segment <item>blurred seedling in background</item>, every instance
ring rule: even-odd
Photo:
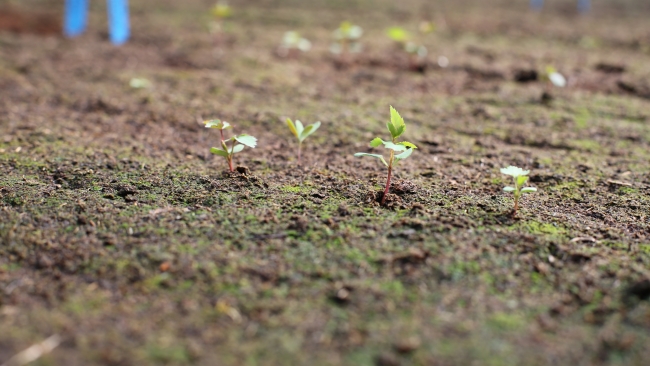
[[[232,17],[232,8],[224,1],[220,1],[211,8],[210,12],[213,18],[212,22],[210,24],[210,32],[215,36],[215,40],[218,44],[221,40],[221,37],[224,32],[226,28],[225,20]]]
[[[284,34],[281,45],[278,49],[278,55],[282,57],[296,57],[299,53],[303,52],[307,52],[311,49],[312,45],[310,41],[302,37],[298,32],[294,31],[289,31]]]
[[[418,27],[418,31],[422,34],[430,34],[436,31],[436,25],[432,22],[430,21],[424,20],[419,23]]]
[[[545,90],[542,96],[542,103],[549,103],[553,98],[551,91],[552,87],[563,88],[567,86],[567,81],[565,77],[561,74],[552,66],[547,66],[544,71],[541,78],[545,83]]]
[[[256,148],[257,140],[255,137],[245,134],[234,136],[228,139],[224,139],[224,130],[233,128],[228,122],[217,119],[212,120],[204,121],[206,128],[212,128],[220,130],[220,148],[213,147],[209,150],[213,154],[221,156],[227,159],[230,172],[234,172],[233,159],[234,154],[242,151],[245,146]],[[231,147],[228,147],[227,143],[231,143]]]
[[[362,51],[362,47],[359,40],[363,34],[363,30],[359,25],[355,25],[348,21],[344,21],[334,32],[333,35],[335,42],[330,47],[330,51],[342,58],[346,58],[349,53],[358,53]]]
[[[391,105],[390,110],[390,121],[386,124],[391,136],[391,141],[385,141],[378,137],[374,139],[370,142],[370,147],[377,147],[382,145],[387,149],[391,151],[387,162],[382,154],[357,153],[353,156],[360,157],[367,156],[377,158],[388,168],[388,172],[385,189],[380,203],[384,205],[387,196],[390,188],[392,173],[394,167],[398,162],[407,158],[412,154],[413,150],[417,148],[415,144],[405,141],[397,142],[397,139],[406,131],[406,126],[403,119],[395,109]]]
[[[129,86],[134,89],[146,89],[151,88],[152,84],[148,79],[144,78],[132,78],[129,83]]]
[[[519,206],[519,201],[522,195],[526,193],[530,193],[538,191],[533,187],[524,187],[528,179],[529,170],[524,170],[520,168],[513,166],[508,166],[510,167],[500,169],[502,174],[508,175],[513,177],[514,186],[507,186],[502,189],[506,192],[513,192],[514,196],[514,207],[512,215],[515,216],[517,213]]]
[[[316,122],[312,124],[304,127],[300,120],[296,120],[294,124],[290,118],[287,118],[286,122],[289,128],[294,135],[298,140],[298,163],[301,164],[301,156],[302,144],[305,139],[316,131],[320,126],[322,122]]]
[[[421,72],[425,71],[426,61],[426,57],[428,53],[427,49],[423,45],[419,45],[412,41],[412,38],[408,31],[400,27],[392,27],[386,30],[387,36],[402,50],[409,55],[409,68]]]

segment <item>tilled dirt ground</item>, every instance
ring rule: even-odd
[[[0,139],[0,362],[56,333],[62,344],[35,363],[42,365],[286,365],[290,364],[475,365],[644,365],[650,357],[650,34],[648,5],[639,0],[621,1],[615,5],[597,4],[589,16],[574,15],[572,2],[553,2],[540,14],[529,14],[525,3],[456,1],[433,5],[423,2],[239,1],[221,37],[208,33],[210,1],[132,1],[133,40],[119,48],[106,41],[104,8],[93,3],[89,32],[78,39],[65,39],[47,30],[59,30],[57,2],[31,0],[0,10]],[[407,123],[405,138],[419,146],[410,158],[399,164],[386,208],[377,203],[387,171],[375,160],[352,157],[355,152],[369,152],[368,142],[377,135],[386,139],[389,104],[399,110]],[[260,144],[235,156],[241,172],[227,173],[225,161],[208,153],[218,142],[218,132],[203,128],[203,119],[220,118],[233,123],[235,132],[256,135]],[[345,18],[364,26],[364,52],[342,61],[328,53],[332,30]],[[402,25],[429,49],[428,61],[417,71],[385,36],[385,27]],[[526,168],[538,192],[524,197],[519,214],[511,217],[512,197],[501,191],[509,181],[498,169],[510,165]],[[276,49],[285,30],[298,30],[315,44],[309,53],[288,58],[278,57]],[[302,167],[296,161],[296,144],[283,120],[322,121],[322,128],[305,142]],[[532,76],[551,64],[569,78],[567,89],[553,88]],[[422,19],[433,19],[438,29],[422,36],[415,30]],[[129,87],[132,78],[146,78],[152,85],[139,90]],[[450,59],[448,68],[437,65],[440,55]]]

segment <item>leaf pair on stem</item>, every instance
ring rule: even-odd
[[[229,166],[229,171],[234,172],[233,159],[233,154],[240,152],[247,146],[252,148],[256,148],[257,140],[255,137],[245,134],[234,136],[228,139],[224,139],[224,130],[233,128],[228,122],[217,119],[203,122],[207,128],[219,129],[221,138],[220,143],[221,147],[212,147],[210,150],[211,153],[226,158]],[[227,143],[231,143],[231,147],[228,147]]]
[[[302,144],[305,139],[316,131],[320,126],[322,122],[316,122],[312,124],[304,127],[300,120],[296,120],[294,124],[290,118],[287,118],[286,122],[289,128],[294,135],[298,140],[298,163],[301,164],[301,154]]]
[[[412,143],[405,141],[397,142],[397,139],[406,131],[406,126],[403,119],[395,109],[391,105],[390,110],[390,121],[386,124],[391,136],[391,141],[385,141],[378,137],[374,139],[370,143],[370,147],[377,147],[381,145],[390,150],[388,161],[381,154],[361,153],[357,153],[353,156],[361,157],[365,156],[377,158],[388,167],[388,174],[384,193],[380,204],[384,204],[390,188],[393,167],[400,161],[408,158],[417,147]]]
[[[520,168],[514,166],[510,166],[507,168],[503,168],[500,170],[502,174],[513,176],[514,186],[507,186],[502,189],[506,192],[514,192],[514,204],[513,217],[517,213],[519,205],[519,200],[521,196],[525,193],[532,193],[537,191],[537,188],[531,187],[524,187],[529,178],[527,175],[531,172],[528,170],[524,170]]]

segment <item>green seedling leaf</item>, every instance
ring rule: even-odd
[[[298,133],[298,134],[299,139],[304,130],[304,127],[300,120],[296,120],[295,122],[295,126]]]
[[[522,189],[521,188],[521,193],[528,193],[537,192],[537,188],[531,187],[527,187]]]
[[[556,86],[559,87],[563,88],[567,85],[567,81],[565,77],[561,74],[557,72],[553,72],[548,75],[548,77],[551,83]]]
[[[527,176],[521,175],[516,178],[516,185],[519,187],[521,187],[527,182],[528,178]]]
[[[399,144],[396,144],[390,141],[385,141],[387,142],[383,142],[385,148],[393,150],[398,152],[407,150],[407,147],[403,145]]]
[[[410,36],[408,32],[404,29],[400,27],[392,27],[386,30],[386,32],[389,38],[396,42],[398,42],[402,43],[407,42],[410,38]]]
[[[390,109],[391,119],[389,125],[389,130],[393,138],[397,138],[404,133],[406,128],[405,123],[403,119],[397,111],[390,105]]]
[[[361,153],[357,153],[353,155],[356,157],[361,157],[365,156],[377,158],[381,160],[387,167],[388,165],[383,156],[379,154]]]
[[[217,4],[211,9],[211,11],[212,15],[216,18],[220,19],[229,18],[232,14],[232,10],[230,6],[226,3],[225,2],[221,2]]]
[[[397,161],[406,159],[407,158],[411,155],[414,149],[408,149],[400,154],[394,156],[396,157],[394,157]]]
[[[506,187],[505,187],[502,189],[506,192],[512,192],[516,191],[516,188],[508,186]]]
[[[243,150],[245,146],[240,144],[236,144],[238,145],[233,146],[231,150],[231,154],[237,153],[242,151]]]
[[[224,157],[228,157],[228,152],[218,148],[214,147],[213,146],[210,150],[211,153],[217,155]]]
[[[530,171],[528,170],[524,170],[515,166],[509,166],[508,168],[504,168],[500,169],[500,170],[502,174],[509,175],[515,177],[528,175]]]
[[[384,144],[384,141],[380,138],[378,137],[374,139],[370,142],[370,147],[378,147],[380,145]]]
[[[228,122],[219,120],[220,119],[215,119],[213,120],[204,121],[204,123],[206,128],[213,128],[223,130],[227,129],[232,127]]]
[[[417,147],[416,145],[410,142],[402,141],[404,142],[399,142],[398,145],[402,145],[412,149],[416,149]]]
[[[321,123],[322,122],[316,122],[306,127],[303,131],[300,136],[300,141],[302,141],[312,134],[320,127]]]
[[[288,126],[291,131],[296,137],[296,138],[300,138],[300,135],[297,130],[294,124],[291,120],[290,118],[287,118],[286,122]]]
[[[257,143],[257,139],[255,137],[245,134],[243,134],[238,136],[234,137],[234,141],[235,140],[242,144],[252,148],[255,148]]]

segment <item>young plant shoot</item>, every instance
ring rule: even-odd
[[[214,120],[209,120],[204,122],[206,128],[212,128],[220,130],[220,135],[221,139],[220,142],[221,148],[213,147],[209,150],[213,154],[221,156],[227,159],[230,172],[234,172],[233,159],[233,155],[243,150],[245,146],[256,148],[257,140],[255,137],[245,134],[234,136],[228,139],[224,139],[224,130],[233,128],[228,122],[216,119]],[[226,144],[230,142],[231,143],[230,147]]]
[[[345,57],[349,53],[356,53],[361,52],[361,44],[358,42],[363,33],[363,29],[359,25],[354,25],[348,21],[344,21],[334,32],[335,43],[331,44],[330,50],[332,53],[340,55],[341,57]]]
[[[421,69],[425,62],[426,57],[428,53],[427,49],[423,45],[419,45],[412,41],[410,33],[401,27],[392,27],[386,30],[386,33],[389,38],[394,41],[397,46],[405,51],[409,56],[410,68],[416,70]]]
[[[312,46],[311,42],[306,39],[301,37],[299,33],[295,31],[289,31],[284,34],[281,45],[278,50],[278,54],[282,57],[292,56],[296,56],[300,52],[306,52],[310,50]]]
[[[393,167],[400,161],[408,158],[417,147],[412,143],[404,141],[398,143],[397,140],[406,130],[406,126],[403,119],[395,109],[391,105],[390,110],[390,121],[386,124],[391,136],[391,141],[385,141],[378,137],[374,139],[370,142],[370,147],[377,147],[382,144],[386,149],[390,150],[390,154],[387,162],[382,154],[356,153],[354,156],[360,157],[367,156],[379,159],[388,169],[387,179],[385,189],[382,197],[381,204],[384,205],[387,196],[390,188]]]
[[[514,192],[514,204],[513,217],[517,213],[519,206],[519,200],[524,193],[530,193],[538,191],[533,187],[524,187],[528,179],[529,170],[524,170],[520,168],[513,166],[509,166],[508,168],[504,168],[500,169],[502,174],[513,176],[514,186],[507,186],[502,189],[506,192]]]
[[[298,140],[298,164],[302,163],[301,162],[301,152],[302,144],[305,139],[316,131],[320,126],[322,122],[316,122],[312,124],[304,127],[300,120],[296,120],[294,124],[290,118],[287,118],[286,122],[291,132],[295,135]]]
[[[211,13],[214,19],[210,25],[210,29],[211,33],[219,35],[224,29],[224,21],[232,16],[232,8],[225,1],[221,1],[214,5],[211,9]]]

